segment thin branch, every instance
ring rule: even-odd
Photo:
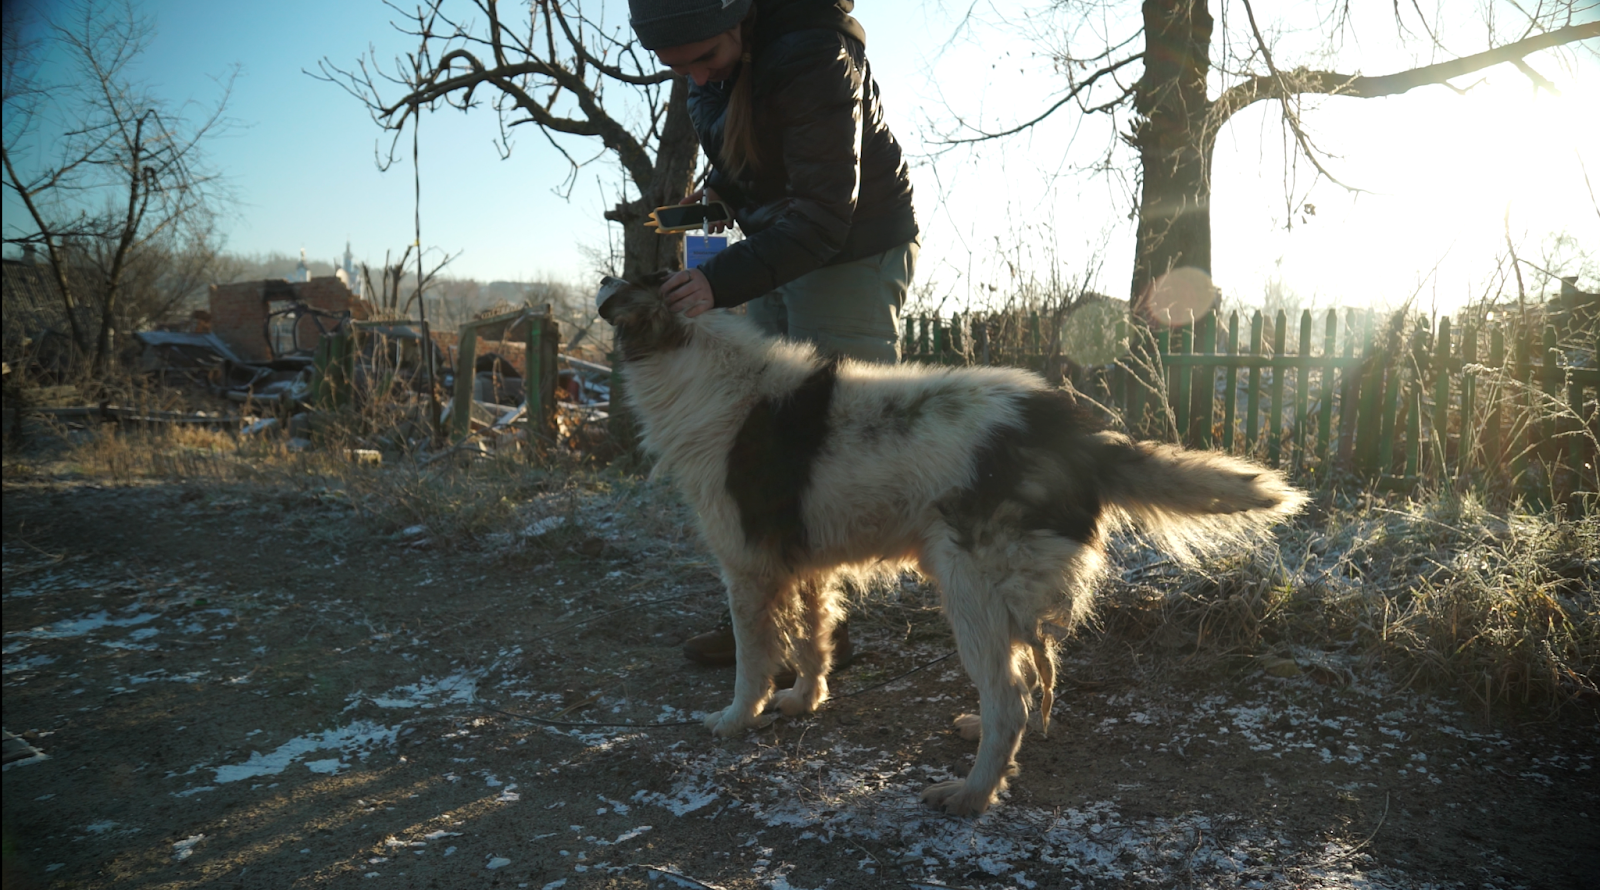
[[[1278,86],[1277,96],[1282,108],[1283,119],[1291,131],[1301,151],[1321,175],[1338,185],[1351,191],[1361,191],[1342,182],[1324,167],[1302,126],[1298,115],[1290,105],[1290,100],[1299,94],[1290,90],[1273,62],[1270,50],[1257,24],[1250,0],[1243,0],[1251,30],[1270,74]]]
[[[979,133],[972,137],[956,137],[935,141],[940,144],[957,145],[997,139],[1012,135],[1035,126],[1094,86],[1101,78],[1114,75],[1119,69],[1145,58],[1140,52],[1097,70],[1085,80],[1075,85],[1057,101],[1036,117],[1002,131],[990,132],[971,127]],[[1121,104],[1132,94],[1134,87],[1130,86],[1122,91],[1116,99],[1084,110],[1088,112],[1104,111]]]

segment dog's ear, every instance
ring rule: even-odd
[[[654,289],[659,288],[671,275],[675,274],[675,270],[667,269],[662,269],[639,276],[634,283],[642,287]]]

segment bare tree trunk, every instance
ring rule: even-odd
[[[1210,105],[1206,91],[1213,20],[1203,0],[1144,0],[1143,10],[1145,42],[1145,70],[1135,89],[1134,104],[1139,115],[1129,139],[1141,155],[1142,187],[1136,233],[1136,256],[1130,292],[1132,369],[1142,385],[1135,385],[1147,404],[1161,410],[1160,401],[1149,397],[1162,391],[1155,346],[1149,326],[1159,315],[1150,303],[1157,280],[1174,269],[1193,266],[1209,275],[1211,266],[1210,193],[1211,134]],[[1130,420],[1139,436],[1165,436],[1169,431],[1153,411],[1135,409]]]
[[[1135,318],[1148,322],[1148,302],[1154,282],[1172,269],[1185,266],[1211,272],[1210,191],[1211,136],[1208,132],[1210,111],[1206,90],[1213,20],[1203,0],[1145,0],[1143,7],[1146,42],[1144,74],[1138,84],[1134,103],[1141,117],[1134,126],[1131,141],[1141,154],[1142,188],[1137,231],[1136,259],[1130,293]]]

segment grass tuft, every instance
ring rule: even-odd
[[[1487,710],[1499,705],[1554,706],[1571,702],[1600,704],[1600,525],[1592,516],[1570,517],[1517,504],[1496,512],[1472,496],[1439,495],[1390,503],[1364,494],[1354,498],[1328,498],[1318,517],[1284,529],[1272,544],[1210,558],[1194,571],[1182,571],[1158,559],[1125,572],[1125,582],[1113,585],[1102,623],[1108,633],[1161,646],[1189,646],[1217,655],[1246,657],[1281,677],[1305,672],[1324,680],[1364,663],[1390,666],[1407,684],[1463,692]]]

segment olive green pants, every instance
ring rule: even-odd
[[[913,241],[872,256],[842,264],[822,267],[747,304],[746,314],[769,334],[814,343],[824,354],[844,356],[870,362],[895,363],[900,359],[900,316],[914,272],[920,243]]]

